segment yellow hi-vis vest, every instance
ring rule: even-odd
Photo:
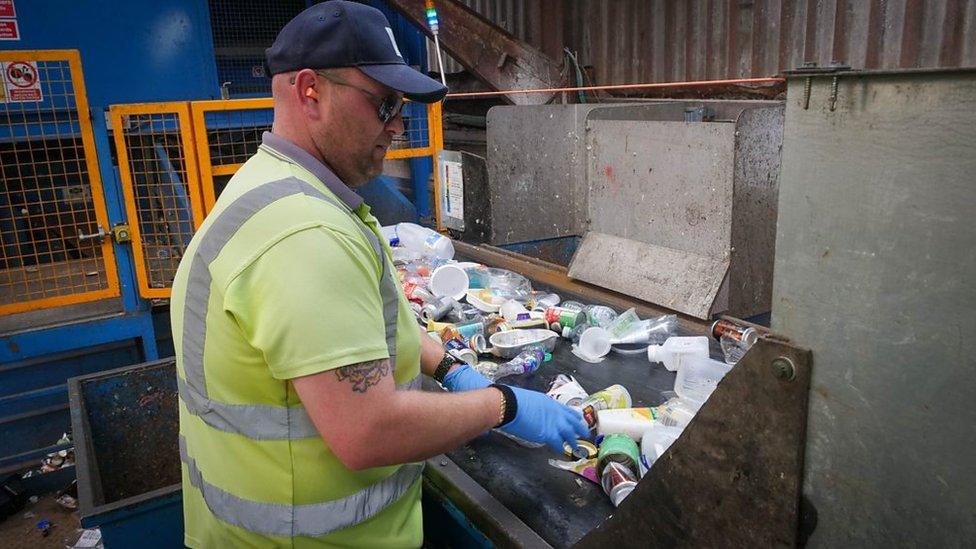
[[[256,308],[265,316],[273,314],[296,330],[325,321],[301,301],[304,292],[324,292],[329,288],[295,288],[291,304],[281,304],[281,295],[264,296],[241,280],[318,276],[302,264],[323,265],[330,275],[360,286],[348,293],[375,298],[376,316],[377,335],[362,357],[341,348],[338,357],[325,357],[311,367],[322,369],[389,356],[398,389],[419,389],[419,333],[397,284],[387,246],[380,241],[378,224],[365,205],[352,210],[307,168],[308,158],[293,159],[266,145],[241,168],[187,249],[174,282],[171,306],[180,398],[180,436],[187,546],[351,546],[389,547],[418,546],[422,540],[419,481],[421,463],[354,471],[345,468],[322,440],[288,378],[307,374],[286,364],[275,370],[276,356],[288,356],[304,342],[314,346],[313,337],[291,342],[289,332],[276,333],[274,319],[261,318],[260,327],[272,326],[271,336],[252,331],[249,316],[234,304],[245,303],[248,311]],[[365,315],[357,303],[347,304],[341,295],[334,295],[335,307],[348,306],[347,316]],[[340,244],[323,251],[310,247],[326,236]],[[336,322],[343,322],[343,310],[321,310],[318,315],[340,315]],[[293,316],[307,315],[300,324]],[[290,264],[275,264],[285,257]]]

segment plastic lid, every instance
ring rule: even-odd
[[[436,297],[449,296],[456,300],[462,299],[468,289],[469,279],[467,273],[461,268],[454,264],[446,264],[435,269],[431,275],[429,286],[430,290]]]

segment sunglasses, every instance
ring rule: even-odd
[[[337,85],[352,88],[367,96],[378,110],[377,114],[379,119],[384,125],[401,113],[404,105],[404,99],[396,94],[392,94],[386,97],[382,97],[358,86],[349,83],[336,78],[323,72],[315,71],[316,74]]]

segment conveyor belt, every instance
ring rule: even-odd
[[[547,464],[550,458],[568,459],[546,448],[526,448],[497,433],[491,433],[447,454],[456,464],[548,543],[557,547],[571,546],[613,513],[614,508],[600,487],[570,472],[557,469]],[[675,376],[659,364],[651,364],[644,354],[626,355],[613,352],[600,364],[586,363],[573,355],[568,340],[561,340],[554,351],[552,360],[531,375],[506,377],[501,382],[544,392],[558,373],[572,374],[591,394],[612,384],[621,384],[629,390],[636,406],[653,406],[664,402],[663,392],[672,390]],[[533,280],[533,288],[557,292],[564,300],[570,299],[589,304],[595,303],[590,299],[546,286]],[[712,352],[713,358],[721,358],[721,351],[713,340]]]

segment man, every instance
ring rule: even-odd
[[[273,131],[265,134],[259,150],[234,176],[187,250],[174,282],[171,307],[180,389],[180,444],[187,545],[194,547],[305,546],[409,547],[421,545],[420,461],[452,449],[493,428],[558,449],[588,433],[579,414],[540,393],[493,384],[468,366],[455,363],[419,329],[396,281],[389,250],[367,205],[351,189],[378,175],[391,140],[403,131],[402,98],[431,103],[444,97],[446,88],[405,65],[382,12],[353,2],[329,1],[307,9],[284,27],[266,55],[275,108]],[[421,371],[440,381],[451,393],[426,393],[418,390]]]

